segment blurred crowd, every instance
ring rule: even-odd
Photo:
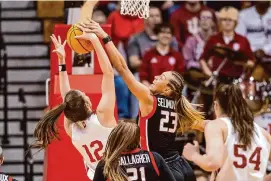
[[[120,6],[119,2],[107,1],[101,1],[94,11],[92,19],[101,24],[112,23],[112,38],[115,44],[126,59],[127,63],[137,79],[146,85],[150,85],[156,76],[166,71],[174,70],[180,72],[184,77],[187,84],[184,92],[189,99],[195,103],[199,103],[204,104],[203,111],[206,112],[207,117],[212,118],[212,98],[213,90],[219,85],[237,82],[244,87],[244,96],[253,101],[257,98],[262,99],[262,93],[258,93],[257,90],[252,91],[249,85],[253,82],[258,81],[269,81],[271,70],[271,11],[269,1],[194,1],[189,0],[185,1],[168,1],[151,1],[149,11],[150,15],[148,19],[141,19],[137,17],[126,16],[120,15]],[[115,78],[115,82],[119,115],[120,118],[136,119],[138,111],[138,103],[135,97],[131,93],[122,79],[116,71]],[[66,11],[67,23],[72,24],[74,17],[74,10],[78,9],[83,3],[77,2],[67,1],[65,5]],[[251,107],[254,111],[258,111],[259,107],[254,101]],[[248,97],[253,95],[253,100]]]

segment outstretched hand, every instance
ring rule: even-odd
[[[91,19],[86,19],[88,20],[82,23],[79,23],[79,26],[85,29],[83,30],[87,33],[93,33],[97,35],[98,37],[102,39],[107,37],[108,35],[101,27],[99,24],[99,23],[96,22]]]
[[[62,45],[61,40],[60,36],[59,35],[57,39],[56,37],[53,33],[52,36],[50,36],[53,43],[55,47],[55,50],[52,51],[55,52],[57,54],[58,58],[58,59],[62,60],[65,59],[66,55],[65,51],[66,39]]]
[[[74,37],[77,39],[81,39],[85,40],[92,41],[96,39],[98,39],[96,35],[96,34],[89,32],[87,28],[83,27],[85,26],[84,23],[78,23],[80,24],[76,24],[76,28],[77,26],[83,33],[82,35],[76,36]]]

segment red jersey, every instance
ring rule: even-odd
[[[123,41],[126,43],[130,37],[131,36],[144,30],[144,20],[137,17],[127,16],[121,15],[119,11],[115,11],[111,13],[108,18],[107,23],[112,25],[112,37],[113,41],[116,46],[118,45],[119,41]]]
[[[206,6],[202,5],[201,6],[201,10],[197,12],[194,13],[189,11],[183,6],[177,10],[171,15],[170,22],[174,28],[174,34],[177,39],[179,43],[180,47],[183,47],[187,38],[193,34],[190,34],[194,31],[193,28],[198,28],[199,24],[199,18],[201,11],[206,10],[208,10],[212,12],[214,19],[214,21],[216,21],[215,17],[215,12],[211,9]]]
[[[254,60],[254,56],[252,51],[251,50],[250,45],[247,39],[247,38],[244,37],[236,33],[235,33],[233,38],[227,45],[225,42],[222,33],[218,33],[218,34],[211,36],[207,42],[205,46],[203,54],[202,54],[200,59],[202,59],[206,61],[212,58],[213,62],[213,66],[211,68],[212,71],[216,70],[223,60],[223,59],[213,55],[211,49],[212,51],[213,46],[218,45],[227,47],[235,51],[238,51],[244,53],[248,58],[248,60]],[[240,77],[243,71],[243,66],[233,64],[232,62],[228,61],[224,66],[220,72],[220,75],[232,77]]]
[[[140,80],[146,80],[150,82],[152,82],[153,81],[155,76],[162,74],[163,72],[170,71],[175,71],[180,72],[180,73],[184,71],[184,59],[181,53],[178,52],[172,49],[165,55],[161,55],[157,50],[155,46],[154,48],[153,48],[147,52],[145,54],[142,60],[142,64],[139,72]]]

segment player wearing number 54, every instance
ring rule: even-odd
[[[93,181],[105,181],[109,180],[116,181],[126,181],[130,180],[143,181],[176,181],[173,175],[165,161],[158,153],[146,151],[140,149],[140,130],[137,124],[133,122],[127,121],[123,121],[114,128],[109,136],[104,155],[102,159],[97,166]]]
[[[206,171],[211,171],[213,172],[211,180],[222,181],[228,180],[241,181],[263,181],[265,175],[269,157],[270,160],[270,151],[271,137],[267,131],[261,128],[255,123],[252,121],[254,120],[253,115],[248,106],[245,99],[243,97],[239,86],[235,85],[224,85],[216,91],[214,99],[214,108],[217,119],[208,123],[205,128],[206,150],[206,154],[200,155],[199,150],[199,146],[197,142],[193,145],[189,143],[184,148],[183,154],[186,159],[192,161]]]

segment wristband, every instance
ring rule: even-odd
[[[106,44],[111,41],[112,41],[111,37],[109,36],[106,37],[102,39],[102,40],[104,44]]]
[[[66,65],[64,64],[60,65],[59,66],[59,72],[62,72],[66,71]]]

